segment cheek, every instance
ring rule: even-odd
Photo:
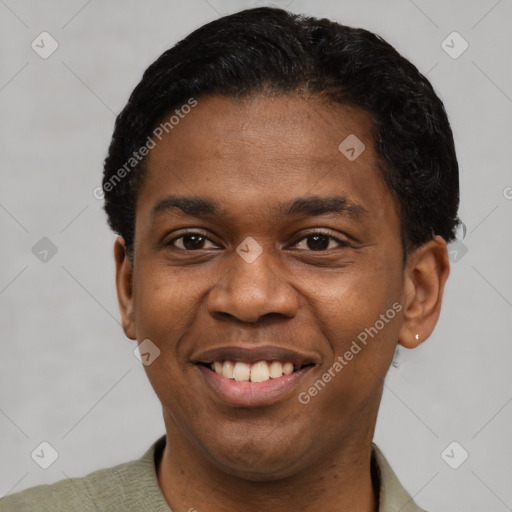
[[[354,418],[364,405],[379,395],[382,384],[393,358],[400,329],[402,315],[401,294],[401,268],[394,257],[387,258],[384,254],[380,261],[376,257],[368,266],[360,266],[358,270],[340,272],[323,281],[317,281],[315,287],[311,289],[311,296],[315,298],[312,309],[326,341],[326,352],[331,354],[315,378],[328,381],[324,388],[320,382],[315,389],[305,390],[310,395],[319,395],[316,407],[330,411],[336,421],[345,421],[349,418]]]
[[[372,259],[367,265],[357,265],[313,279],[304,280],[304,284],[309,281],[307,291],[302,291],[309,299],[311,314],[315,316],[331,346],[332,351],[337,354],[345,352],[353,340],[377,323],[380,338],[396,338],[399,330],[398,315],[392,304],[399,302],[402,295],[400,268],[395,259],[385,257]],[[384,314],[384,321],[379,317]]]
[[[205,280],[190,275],[186,277],[181,268],[161,267],[154,265],[148,265],[137,274],[135,281],[134,300],[135,322],[137,339],[150,338],[162,351],[171,351],[182,334],[194,321],[202,294],[201,284]]]
[[[174,411],[189,410],[193,405],[194,382],[184,377],[191,368],[180,340],[198,321],[197,317],[201,301],[204,294],[201,283],[206,282],[196,275],[192,276],[178,267],[172,268],[168,265],[153,261],[149,264],[149,260],[143,268],[139,268],[135,280],[134,298],[136,334],[139,341],[148,339],[158,347],[159,354],[150,365],[145,365],[144,369],[151,384],[161,402]]]
[[[356,426],[364,411],[377,410],[383,383],[394,354],[401,322],[400,287],[389,278],[378,280],[377,276],[382,274],[368,272],[362,275],[345,275],[336,280],[330,279],[322,293],[317,292],[323,287],[316,286],[314,313],[328,345],[325,352],[331,354],[309,384],[310,388],[302,390],[303,403],[308,400],[312,416],[324,418],[324,431],[328,442],[335,444],[340,441],[336,437],[339,432]]]

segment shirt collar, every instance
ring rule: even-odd
[[[372,443],[372,475],[376,476],[379,483],[378,487],[379,491],[379,507],[378,512],[426,512],[415,504],[412,498],[399,481],[388,462],[378,447]]]

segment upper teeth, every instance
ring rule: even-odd
[[[293,363],[289,362],[284,363],[277,361],[273,361],[269,363],[266,361],[260,361],[250,364],[242,362],[235,362],[227,360],[223,362],[218,361],[212,362],[212,369],[217,373],[222,375],[226,378],[240,381],[263,382],[269,380],[269,378],[276,378],[293,373],[294,369]]]

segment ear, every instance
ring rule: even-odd
[[[118,301],[121,315],[122,326],[126,336],[132,340],[136,340],[135,331],[133,297],[133,271],[131,263],[127,253],[125,241],[121,236],[118,236],[114,245],[114,254],[116,269],[116,285]]]
[[[439,236],[435,237],[415,250],[408,256],[405,270],[404,283],[404,322],[400,331],[398,341],[403,346],[410,349],[416,347],[428,338],[432,332],[438,320],[440,313],[444,287],[450,271],[450,265],[448,255],[447,245],[443,238]]]

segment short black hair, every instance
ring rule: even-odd
[[[106,210],[110,227],[124,238],[128,252],[132,255],[135,232],[135,209],[137,194],[145,168],[140,151],[147,144],[154,129],[165,116],[202,96],[217,94],[233,98],[242,98],[260,94],[305,94],[332,102],[358,107],[368,112],[372,119],[374,144],[380,159],[384,179],[400,205],[402,240],[405,254],[439,234],[448,242],[453,240],[458,223],[459,187],[458,168],[452,132],[443,104],[428,81],[417,68],[378,35],[363,29],[349,27],[330,20],[298,15],[276,8],[254,8],[220,18],[199,28],[165,52],[147,68],[124,108],[117,117],[111,143],[104,164],[103,186]]]

